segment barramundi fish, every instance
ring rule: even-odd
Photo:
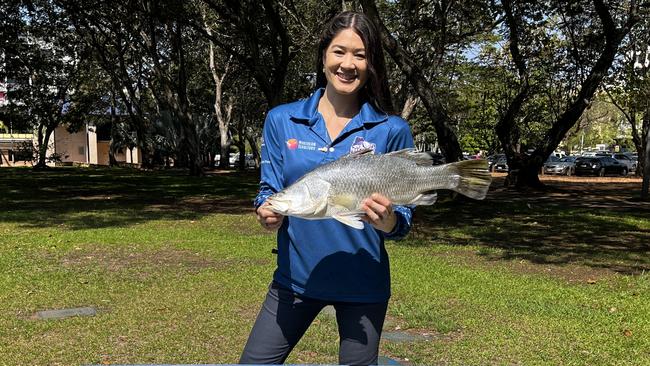
[[[366,213],[361,208],[363,200],[375,193],[383,194],[396,205],[433,205],[437,197],[435,190],[444,189],[454,191],[474,199],[484,199],[491,182],[487,160],[468,160],[435,166],[430,155],[410,148],[384,154],[375,155],[368,151],[347,155],[333,162],[322,165],[307,173],[293,184],[268,198],[269,209],[279,214],[307,219],[322,219],[333,218],[356,229],[362,229],[364,225],[361,219]]]

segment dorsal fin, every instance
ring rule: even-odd
[[[404,149],[388,153],[384,155],[398,157],[413,161],[418,165],[425,166],[429,166],[433,165],[433,158],[428,154],[424,152],[419,152],[413,148],[407,148],[409,149]]]
[[[367,147],[363,148],[362,148],[357,151],[353,152],[352,151],[349,155],[355,156],[359,156],[369,154],[371,155],[374,154],[374,147],[370,146]]]
[[[348,158],[353,158],[368,155],[373,155],[374,153],[374,149],[370,147],[362,149],[358,150],[360,151],[351,152],[347,154],[342,156],[341,159]]]

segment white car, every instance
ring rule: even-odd
[[[229,160],[229,166],[234,167],[232,166],[236,166],[239,160],[239,154],[237,153],[231,153],[230,152],[228,162]],[[216,154],[214,158],[214,162],[216,166],[220,164],[221,156],[220,154]]]
[[[246,154],[245,157],[245,168],[254,168],[256,167],[256,163],[254,159],[252,154]],[[236,154],[236,155],[232,161],[231,166],[238,167],[239,165],[240,159],[239,154]]]

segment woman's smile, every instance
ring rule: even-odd
[[[345,83],[350,83],[354,81],[357,77],[356,73],[351,73],[337,72],[336,74],[339,79],[340,80]]]

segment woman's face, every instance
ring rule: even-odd
[[[368,74],[365,48],[362,39],[352,29],[348,28],[341,31],[332,39],[323,56],[324,72],[329,86],[337,93],[343,95],[356,95],[358,92],[366,83]]]

